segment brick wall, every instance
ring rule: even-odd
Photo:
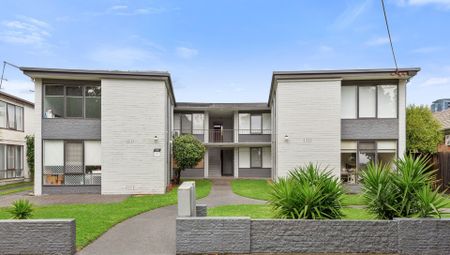
[[[0,220],[0,254],[74,254],[76,251],[76,231],[75,220],[71,219],[63,220],[65,219],[58,220]]]

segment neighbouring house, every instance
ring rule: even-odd
[[[450,151],[450,107],[449,109],[437,112],[434,112],[433,115],[441,124],[442,126],[442,130],[444,134],[444,140],[443,147],[439,149],[443,151],[444,147],[448,147],[445,149]]]
[[[288,171],[298,166],[312,162],[326,166],[345,183],[358,183],[360,171],[371,161],[380,162],[390,162],[405,152],[405,131],[406,83],[421,69],[417,68],[389,69],[367,69],[273,72],[268,103],[198,103],[176,102],[169,72],[108,71],[22,67],[22,71],[33,79],[36,87],[36,105],[35,194],[69,193],[144,194],[164,193],[172,179],[174,164],[171,153],[171,143],[174,136],[191,133],[206,145],[207,151],[203,161],[196,166],[181,173],[185,177],[210,178],[226,176],[237,178],[275,178],[287,175]]]
[[[34,104],[28,101],[1,91],[0,92],[0,185],[31,180],[30,179],[30,174],[26,159],[26,135],[34,135],[34,122],[35,118],[34,109]]]
[[[448,109],[450,109],[450,98],[442,98],[444,99],[439,99],[432,102],[431,107],[430,107],[432,112],[437,112],[444,111]]]

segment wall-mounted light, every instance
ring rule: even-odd
[[[157,143],[158,141],[158,136],[154,136],[154,142]]]
[[[289,136],[286,134],[285,133],[284,140],[287,141],[289,140]]]

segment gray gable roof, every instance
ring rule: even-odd
[[[434,112],[433,115],[441,124],[443,128],[443,130],[450,130],[450,109],[449,109],[442,111],[438,112]]]

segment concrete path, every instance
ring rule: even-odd
[[[79,252],[80,255],[97,255],[106,254],[110,255],[119,254],[155,254],[159,255],[168,254],[175,254],[175,222],[177,211],[176,205],[157,209],[144,213],[120,223],[108,231],[92,243]],[[212,179],[212,189],[208,197],[198,200],[197,203],[207,204],[210,207],[229,204],[264,204],[266,201],[255,200],[242,197],[234,194],[231,189],[230,184],[231,180],[227,179]]]

